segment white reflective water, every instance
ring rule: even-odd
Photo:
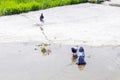
[[[120,46],[103,46],[99,47],[83,46],[85,50],[85,55],[86,53],[85,59],[87,63],[85,66],[80,66],[76,65],[76,60],[72,58],[71,48],[72,46],[71,45],[67,45],[53,44],[45,47],[48,51],[48,48],[51,52],[50,51],[49,55],[44,55],[41,51],[41,44],[37,43],[1,43],[0,46],[0,79],[3,80],[79,80],[77,79],[86,80],[90,80],[88,79],[97,80],[120,80],[120,75],[119,77],[120,71]]]

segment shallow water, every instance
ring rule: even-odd
[[[120,80],[120,75],[119,77],[120,71],[120,46],[103,46],[99,47],[83,46],[85,50],[86,55],[85,59],[87,63],[85,66],[80,66],[76,65],[76,60],[72,58],[72,56],[71,49],[72,45],[66,45],[54,44],[45,46],[46,51],[47,50],[50,50],[49,55],[44,55],[41,51],[41,44],[37,43],[1,43],[0,46],[0,79],[3,80],[79,80],[77,79],[84,80]]]

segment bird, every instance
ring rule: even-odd
[[[81,47],[79,49],[78,55],[78,59],[77,64],[80,65],[85,65],[86,63],[85,59],[84,61],[85,56],[84,49],[85,48]]]
[[[43,13],[41,13],[40,18],[40,22],[44,23],[44,18]]]
[[[79,48],[78,56],[82,56],[85,57],[85,55],[84,48],[82,47]]]
[[[72,54],[73,52],[73,57],[76,58],[77,58],[77,54],[78,46],[75,46],[71,48]]]
[[[76,47],[72,47],[71,50],[74,54],[75,53],[77,52],[77,47],[75,46]]]

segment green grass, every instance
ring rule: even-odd
[[[104,0],[88,0],[88,2],[95,3],[100,3],[106,1]]]
[[[71,4],[75,4],[87,2],[89,0],[0,0],[0,16],[4,15],[8,15],[17,14],[24,12],[32,11],[36,10],[49,8],[58,6],[62,6]]]

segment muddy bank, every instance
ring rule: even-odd
[[[72,59],[72,55],[71,50],[70,48],[74,45],[64,45],[56,44],[48,45],[44,44],[45,50],[49,52],[49,54],[43,54],[41,51],[42,46],[43,44],[39,43],[32,43],[26,42],[28,43],[0,43],[0,79],[3,80],[79,80],[77,79],[86,80],[90,79],[95,80],[119,80],[120,78],[119,73],[120,75],[120,46],[102,46],[98,47],[84,46],[86,55],[85,59],[87,63],[87,65],[85,66],[77,66],[76,63],[75,65],[76,61]]]

